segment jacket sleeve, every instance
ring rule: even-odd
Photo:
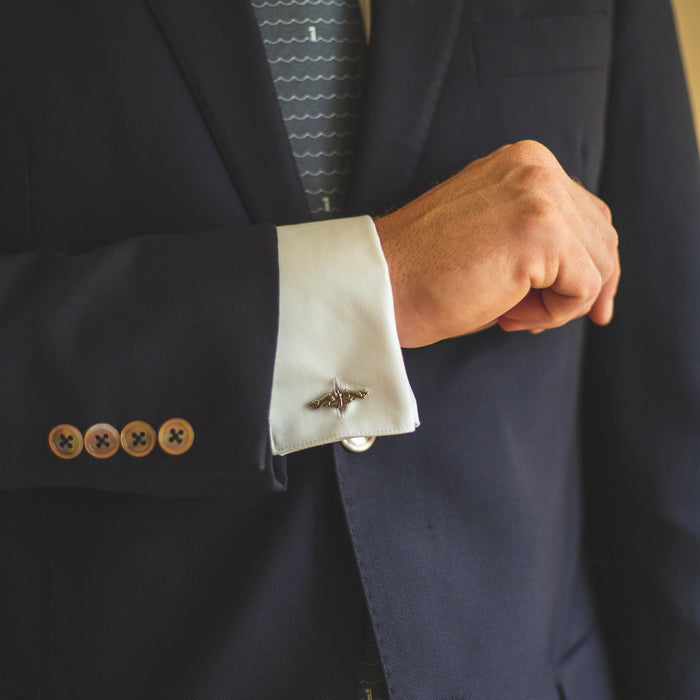
[[[192,234],[135,236],[71,256],[48,248],[0,256],[0,373],[3,397],[0,424],[0,488],[68,485],[167,495],[217,493],[244,488],[265,489],[283,487],[274,470],[269,446],[268,417],[277,328],[277,293],[276,234],[273,225]],[[184,418],[194,427],[195,441],[189,452],[175,457],[156,450],[141,461],[120,452],[102,461],[84,453],[71,460],[58,459],[49,449],[46,439],[53,425],[65,423],[84,429],[102,421],[120,428],[135,418],[150,423],[156,430],[167,418]]]
[[[621,0],[618,4],[602,197],[610,204],[620,237],[622,277],[613,324],[607,329],[591,331],[584,385],[584,440],[590,551],[600,612],[619,698],[669,698],[688,700],[700,697],[700,182],[697,151],[670,9],[665,0]]]

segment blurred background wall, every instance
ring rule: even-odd
[[[695,118],[696,132],[700,142],[700,0],[673,0],[672,3],[674,8],[686,75]]]

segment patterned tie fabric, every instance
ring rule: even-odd
[[[348,184],[366,69],[366,44],[357,0],[252,0],[278,95],[280,107],[300,174],[314,219],[335,218],[342,214]]]
[[[359,669],[358,700],[389,700],[388,692],[381,663],[380,657],[368,612],[366,613],[365,620],[363,651]]]

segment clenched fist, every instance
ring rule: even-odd
[[[610,322],[620,271],[616,234],[607,205],[568,176],[551,152],[539,143],[526,141],[503,147],[483,159],[475,161],[454,176],[403,207],[375,221],[390,273],[399,339],[404,348],[428,345],[443,339],[473,332],[497,323],[506,331],[524,330],[537,331],[562,325],[586,314],[598,325]]]

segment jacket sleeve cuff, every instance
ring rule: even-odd
[[[412,432],[419,425],[416,402],[407,377],[397,336],[388,270],[372,218],[364,216],[278,227],[280,290],[280,321],[270,409],[270,434],[273,453],[280,455],[352,437],[389,435]]]

